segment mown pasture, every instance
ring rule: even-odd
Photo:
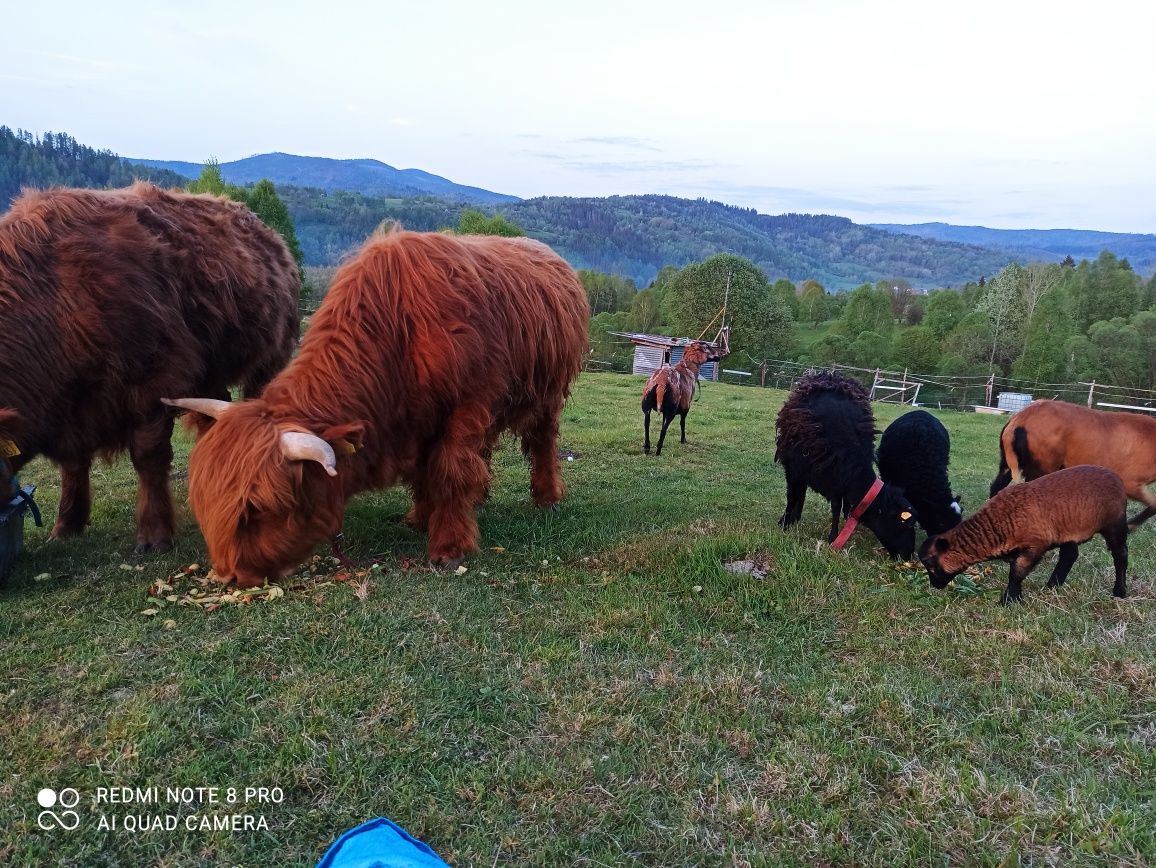
[[[455,864],[865,864],[1146,864],[1156,856],[1156,521],[1133,535],[1128,600],[1111,598],[1110,560],[1099,539],[1086,545],[1067,585],[1058,594],[1043,588],[1054,554],[1029,579],[1025,606],[999,607],[1004,565],[967,587],[932,592],[922,572],[885,561],[862,529],[843,554],[826,549],[827,504],[811,494],[802,525],[786,534],[775,525],[785,503],[782,470],[772,463],[774,420],[783,392],[705,383],[689,417],[687,446],[670,437],[661,459],[642,455],[639,378],[591,373],[579,379],[562,421],[568,498],[557,511],[539,512],[528,501],[529,469],[509,439],[495,457],[495,486],[480,515],[483,547],[460,575],[423,569],[424,538],[399,522],[409,503],[402,488],[356,498],[345,527],[351,557],[381,560],[366,576],[299,575],[280,597],[211,606],[149,597],[149,588],[206,557],[193,520],[183,507],[177,548],[167,556],[132,556],[135,481],[127,460],[95,471],[93,525],[85,538],[51,543],[29,524],[27,550],[0,596],[0,861],[3,865],[313,865],[339,832],[377,814],[391,817]],[[981,502],[997,466],[998,417],[944,413],[953,438],[953,480],[969,510]],[[95,805],[97,787],[280,787],[282,803],[188,806]],[[99,816],[260,814],[267,831],[100,830]],[[81,826],[73,832],[38,829],[36,794],[43,787],[78,789]],[[58,480],[40,460],[26,470],[47,515],[54,515]],[[766,577],[730,573],[725,562],[756,560]],[[176,494],[190,441],[179,434]],[[200,585],[186,576],[171,583],[178,598]],[[901,408],[875,405],[880,428]]]

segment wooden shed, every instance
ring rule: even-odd
[[[635,345],[632,372],[647,377],[664,364],[676,364],[682,358],[686,345],[692,342],[690,338],[676,338],[667,336],[636,333],[614,333],[627,338]],[[720,362],[706,362],[700,366],[699,378],[703,380],[717,381],[719,377]],[[703,342],[719,350],[721,355],[725,355],[729,350],[726,339],[726,330],[722,330],[716,340]]]

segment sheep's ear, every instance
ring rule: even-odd
[[[950,545],[948,541],[942,537],[937,537],[934,542],[933,545],[934,550],[938,553],[942,553],[948,550]]]

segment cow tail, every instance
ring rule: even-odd
[[[1020,426],[1015,429],[1012,438],[1012,450],[1019,469],[1011,467],[1013,475],[1026,479],[1029,467],[1034,462],[1028,448],[1028,433],[1025,427]]]
[[[1006,432],[1007,426],[1001,430],[1000,439],[1000,451],[999,470],[990,487],[989,496],[993,496],[1008,486],[1011,482],[1013,478],[1013,473],[1009,465],[1004,438]]]

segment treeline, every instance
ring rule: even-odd
[[[840,313],[823,336],[802,353],[800,361],[822,365],[838,363],[870,368],[903,368],[923,374],[982,375],[993,373],[1044,383],[1100,382],[1128,388],[1156,389],[1156,275],[1146,280],[1134,271],[1128,261],[1105,251],[1091,261],[1006,266],[992,280],[969,283],[960,290],[944,289],[922,296],[897,283],[861,286],[848,295]]]
[[[6,210],[11,200],[20,194],[22,187],[31,186],[38,188],[61,186],[100,188],[127,186],[137,179],[145,179],[166,187],[182,187],[188,180],[170,171],[139,166],[129,163],[110,151],[94,149],[80,144],[68,134],[50,132],[38,137],[27,131],[0,126],[0,211]]]

